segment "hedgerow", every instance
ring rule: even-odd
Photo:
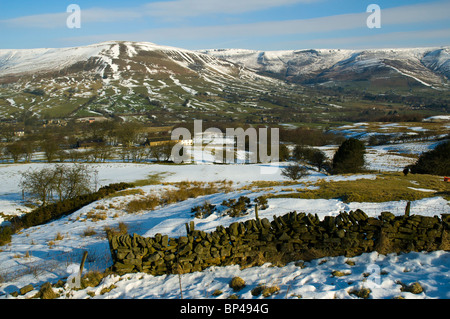
[[[101,199],[118,191],[133,187],[133,185],[126,183],[115,183],[102,187],[96,192],[85,195],[78,196],[73,198],[64,200],[41,207],[38,208],[24,215],[15,217],[10,220],[10,225],[0,227],[0,246],[9,243],[13,234],[22,229],[44,224],[68,215],[91,203]]]

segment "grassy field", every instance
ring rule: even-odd
[[[151,185],[156,185],[161,184],[164,177],[167,177],[168,173],[170,176],[170,173],[168,172],[160,172],[162,173],[158,173],[152,174],[147,176],[147,178],[134,181],[132,184],[136,187],[141,187]]]
[[[319,188],[315,189],[308,189],[298,188],[293,192],[289,192],[281,194],[275,194],[270,197],[278,198],[328,199],[340,199],[346,202],[379,202],[405,200],[412,201],[430,197],[441,196],[447,200],[450,200],[450,184],[443,181],[443,177],[430,175],[410,174],[405,176],[401,173],[383,173],[377,175],[376,179],[361,179],[349,181],[330,181],[320,180],[315,183],[305,183],[305,186],[315,186]]]

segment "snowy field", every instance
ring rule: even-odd
[[[126,203],[140,195],[133,195],[104,199],[93,203],[68,216],[47,224],[26,229],[14,235],[10,244],[0,247],[0,298],[13,298],[10,294],[29,284],[35,286],[34,290],[17,298],[29,298],[39,290],[39,286],[48,281],[55,283],[77,271],[84,251],[89,251],[85,271],[103,271],[112,264],[104,230],[105,227],[116,227],[121,221],[128,226],[128,232],[146,236],[154,236],[158,232],[173,237],[185,235],[185,223],[193,220],[191,208],[207,201],[219,206],[219,211],[204,219],[194,219],[197,230],[212,231],[219,225],[227,226],[233,222],[256,218],[252,208],[246,216],[235,218],[220,215],[220,203],[224,200],[245,195],[252,199],[268,191],[248,190],[242,188],[254,181],[286,181],[278,171],[273,174],[260,174],[265,165],[170,165],[106,163],[102,164],[92,164],[98,171],[99,186],[117,182],[130,182],[146,178],[150,175],[159,174],[164,182],[191,181],[213,182],[232,179],[234,190],[228,194],[221,193],[195,198],[149,211],[131,214],[124,210]],[[237,266],[213,267],[201,272],[156,277],[144,274],[105,277],[99,286],[75,291],[66,286],[58,291],[62,298],[104,298],[109,299],[180,298],[180,279],[184,298],[226,298],[234,293],[228,285],[233,276],[241,276],[248,286],[236,294],[242,299],[259,298],[251,295],[251,290],[259,285],[278,286],[280,290],[269,298],[339,299],[358,298],[350,292],[366,287],[371,289],[370,298],[450,298],[450,253],[442,251],[437,252],[381,255],[377,253],[370,253],[351,258],[340,257],[324,258],[304,263],[291,263],[281,268],[266,264],[260,267],[241,269]],[[406,202],[401,201],[380,203],[347,203],[334,199],[269,199],[269,208],[258,213],[260,217],[269,219],[293,211],[317,214],[321,218],[360,208],[370,216],[377,216],[383,211],[390,211],[396,215],[403,215]],[[35,163],[18,165],[8,164],[0,165],[0,211],[7,215],[14,215],[30,209],[23,206],[19,184],[21,172],[44,165]],[[450,212],[450,204],[440,196],[412,202],[411,212],[432,216]],[[376,174],[364,174],[349,176],[330,176],[313,171],[303,181],[359,179],[374,179]],[[380,169],[391,170],[403,168],[405,163],[394,160],[390,162],[371,162],[371,165],[379,165]],[[419,294],[402,291],[401,283],[408,285],[418,281],[425,290]],[[155,194],[171,186],[159,184],[139,188],[146,194]],[[91,213],[103,213],[105,218],[93,221]],[[346,274],[341,277],[332,276],[332,271],[341,270]],[[283,192],[283,187],[275,186],[269,192]],[[299,183],[291,188],[308,187]],[[212,296],[215,291],[222,291],[219,296]],[[85,235],[88,230],[95,232],[89,236]],[[378,147],[379,154],[387,151]]]
[[[450,256],[448,252],[438,251],[430,253],[417,253],[381,255],[377,253],[367,253],[354,258],[336,257],[319,259],[302,264],[290,263],[284,267],[273,267],[269,264],[254,268],[240,269],[239,266],[211,267],[200,273],[183,274],[181,280],[181,294],[179,279],[177,275],[157,277],[145,274],[130,274],[122,277],[114,276],[107,276],[99,287],[73,292],[72,298],[86,298],[88,290],[95,294],[94,298],[105,299],[132,299],[155,298],[173,299],[180,298],[182,292],[185,299],[196,299],[215,298],[224,299],[236,293],[242,299],[264,299],[263,295],[256,297],[252,295],[251,290],[261,285],[269,287],[278,287],[280,290],[269,298],[286,299],[341,299],[356,298],[351,292],[367,288],[371,289],[370,297],[376,299],[409,298],[414,299],[432,298],[445,299],[450,298],[450,293],[448,288],[450,272],[449,268]],[[418,294],[401,291],[402,286],[399,281],[407,285],[419,281],[425,292]],[[237,293],[229,287],[229,283],[234,276],[238,276],[245,280],[246,287]],[[333,277],[333,271],[341,271],[347,275],[341,277]],[[109,292],[101,295],[101,290],[113,286],[117,286]],[[214,298],[213,294],[219,291],[223,293]]]

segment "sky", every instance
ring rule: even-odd
[[[110,0],[22,0],[18,1],[0,1],[0,49],[49,48],[82,46],[111,40],[132,41],[142,41],[194,50],[220,48],[237,48],[257,50],[338,49],[355,49],[421,47],[438,47],[450,45],[450,0],[368,0],[169,0],[130,0],[126,1]],[[376,10],[367,10],[374,3]]]

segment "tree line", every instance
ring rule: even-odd
[[[151,141],[170,140],[169,129],[151,130],[143,124],[136,122],[122,122],[115,120],[109,120],[101,122],[83,123],[68,122],[66,126],[55,126],[26,128],[22,137],[14,134],[14,128],[10,126],[0,126],[0,161],[31,162],[34,156],[38,151],[46,162],[63,162],[67,161],[74,162],[104,162],[109,159],[118,158],[124,161],[140,162],[150,157],[165,161],[167,152],[160,147],[149,148]]]
[[[366,150],[364,142],[354,138],[349,138],[343,142],[335,153],[331,161],[330,161],[322,150],[316,148],[304,145],[297,145],[293,151],[293,158],[294,162],[282,169],[282,175],[293,180],[297,180],[308,175],[308,170],[304,164],[306,163],[317,167],[318,172],[324,170],[328,173],[335,174],[358,173],[364,171],[365,159],[364,157]]]
[[[330,174],[338,174],[359,173],[364,172],[366,147],[363,141],[353,138],[349,138],[341,144],[333,156],[331,161],[327,160],[327,157],[324,152],[318,149],[303,145],[296,146],[293,152],[293,162],[282,170],[282,175],[293,180],[297,180],[308,175],[308,170],[303,163],[310,164],[316,166],[319,172],[323,169]],[[434,149],[421,154],[415,163],[406,167],[402,172],[406,175],[410,172],[414,174],[427,174],[450,177],[450,141],[446,140],[437,145]]]
[[[42,205],[30,212],[21,216],[15,216],[6,224],[0,227],[0,246],[8,243],[11,241],[12,235],[18,232],[22,229],[44,224],[70,214],[93,202],[119,191],[132,187],[133,185],[125,183],[115,183],[100,188],[99,190],[56,201],[46,205]]]
[[[418,160],[412,165],[407,166],[404,171],[405,175],[409,171],[414,174],[425,174],[438,175],[443,176],[450,177],[450,141],[445,141],[437,145],[433,150],[422,153]]]
[[[37,152],[47,162],[104,162],[111,159],[119,159],[124,162],[144,162],[150,159],[158,161],[169,161],[173,144],[169,142],[171,138],[170,131],[180,126],[193,130],[192,123],[176,124],[172,127],[155,129],[138,122],[130,122],[115,120],[107,120],[90,123],[78,123],[71,121],[64,126],[26,127],[23,136],[14,135],[14,128],[10,126],[0,126],[0,162],[32,162]],[[289,156],[285,143],[304,144],[317,146],[338,143],[343,137],[332,133],[328,133],[320,129],[301,128],[293,129],[280,128],[280,160],[286,160]],[[205,130],[209,127],[216,127],[225,132],[230,123],[207,122],[203,125]],[[232,128],[241,127],[247,129],[251,125],[243,123],[233,123]],[[164,141],[167,143],[151,143]]]

